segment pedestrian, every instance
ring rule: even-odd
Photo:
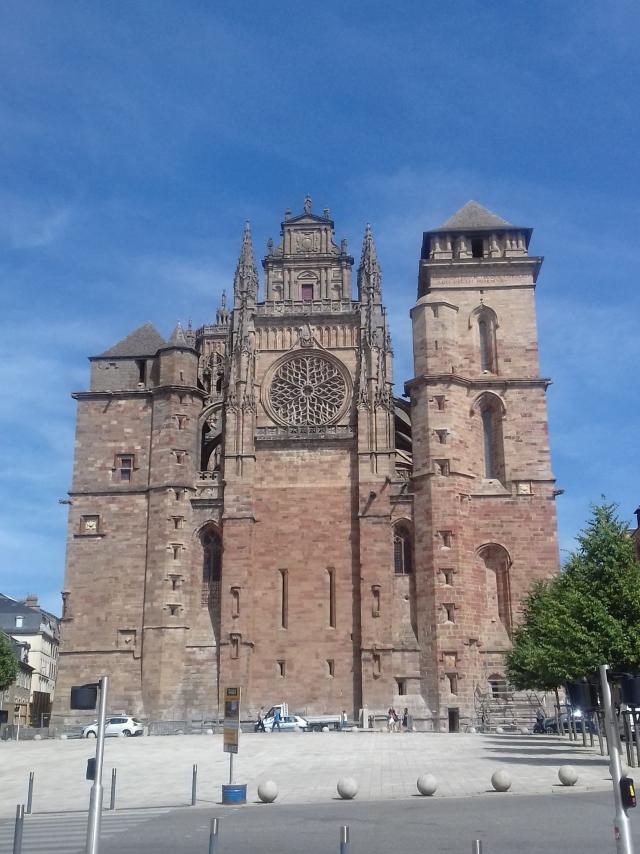
[[[407,732],[409,727],[409,716],[408,707],[405,707],[403,712],[402,721],[402,727],[405,732]]]
[[[400,732],[400,718],[395,709],[396,708],[392,708],[393,722],[393,732]]]
[[[395,714],[394,709],[390,707],[388,711],[387,726],[387,732],[394,732],[395,720]]]
[[[264,722],[264,707],[260,707],[258,714],[256,723],[254,728],[256,732],[266,732]]]
[[[347,726],[348,722],[348,716],[346,710],[342,710],[341,721],[341,727],[344,728]]]
[[[280,733],[281,729],[280,723],[281,719],[280,709],[276,708],[274,712],[273,722],[272,727],[272,732],[277,728]]]

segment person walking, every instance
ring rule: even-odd
[[[264,721],[264,707],[260,707],[258,714],[257,719],[255,726],[255,732],[266,732]]]
[[[387,732],[393,732],[395,725],[395,714],[394,709],[390,707],[388,711],[387,728]]]
[[[405,707],[403,712],[402,719],[402,729],[407,733],[409,726],[409,714],[408,707]]]
[[[281,729],[280,723],[281,719],[280,709],[276,708],[274,714],[272,728],[272,733],[277,728],[280,733]]]

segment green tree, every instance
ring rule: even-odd
[[[614,670],[640,671],[640,567],[626,526],[616,515],[617,506],[604,502],[592,508],[592,517],[578,538],[578,549],[573,553],[559,576],[536,584],[524,602],[522,623],[514,630],[513,647],[507,657],[507,673],[516,687],[549,690],[567,681],[593,673],[601,663],[609,663]]]
[[[8,687],[16,680],[18,671],[18,663],[11,643],[7,636],[0,632],[0,691],[4,691]]]

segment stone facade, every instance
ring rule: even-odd
[[[259,279],[247,226],[234,281],[232,307],[224,295],[214,323],[195,330],[178,326],[167,343],[149,323],[91,362],[91,388],[79,393],[75,464],[71,497],[57,712],[68,716],[69,687],[110,673],[112,706],[152,718],[215,716],[224,685],[241,684],[246,715],[280,700],[301,712],[376,711],[406,704],[425,728],[454,728],[474,718],[475,697],[504,677],[503,658],[521,598],[534,579],[558,571],[553,480],[550,467],[545,400],[547,381],[538,374],[534,289],[541,259],[528,256],[530,230],[514,227],[472,202],[423,240],[417,303],[413,309],[415,376],[405,384],[410,403],[393,398],[392,350],[374,241],[367,226],[352,298],[353,259],[344,240],[337,246],[329,210],[315,215],[307,198],[302,215],[285,214],[278,247],[270,240],[264,260],[264,300],[259,302]]]

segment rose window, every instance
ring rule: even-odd
[[[276,417],[289,425],[310,425],[319,426],[328,424],[338,417],[346,401],[347,383],[339,367],[331,361],[319,355],[305,355],[292,358],[283,363],[276,371],[269,390],[269,403]]]

